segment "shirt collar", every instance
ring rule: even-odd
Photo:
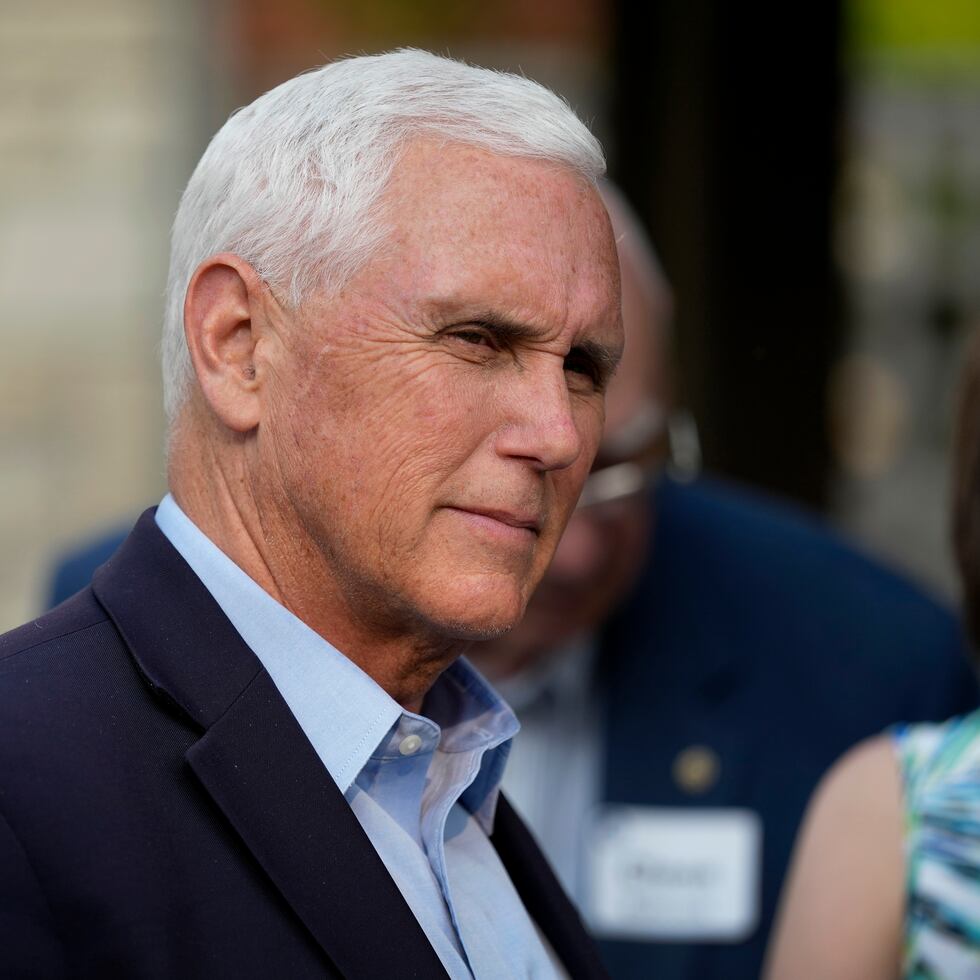
[[[402,714],[402,709],[376,682],[271,596],[227,556],[186,516],[169,493],[157,508],[156,523],[204,584],[242,638],[258,657],[341,791],[345,793],[371,754]]]
[[[169,493],[158,507],[155,521],[214,598],[241,637],[260,660],[339,788],[346,794],[360,772],[403,717],[418,718],[403,708],[362,670],[267,593],[211,541],[183,512]],[[441,729],[439,749],[444,752],[476,751],[483,754],[479,772],[460,800],[489,834],[510,739],[520,727],[511,709],[462,657],[441,676],[427,696],[423,710]]]
[[[460,802],[474,817],[488,835],[492,832],[494,817],[504,770],[511,746],[511,741],[521,727],[512,709],[465,658],[459,658],[439,679],[426,698],[424,710],[442,729],[440,752],[473,752],[480,756],[479,767],[472,781],[460,796]]]

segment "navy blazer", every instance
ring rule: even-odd
[[[198,579],[156,526],[149,510],[116,555],[96,573],[92,585],[50,613],[0,638],[0,974],[4,977],[345,977],[356,978],[445,977],[444,969],[376,852],[268,675]],[[573,978],[605,976],[594,947],[533,841],[504,798],[491,839],[527,908]]]
[[[937,720],[974,709],[980,699],[960,628],[952,615],[905,580],[865,558],[810,517],[707,479],[687,486],[665,479],[656,490],[650,557],[633,595],[605,629],[599,666],[607,706],[605,798],[610,801],[665,807],[746,807],[760,814],[763,825],[760,925],[749,939],[733,944],[602,942],[606,964],[615,977],[666,980],[756,980],[796,831],[808,799],[820,776],[845,749],[897,721]],[[709,747],[721,761],[717,782],[697,796],[677,784],[671,769],[680,751],[694,745]]]

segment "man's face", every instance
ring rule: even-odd
[[[271,496],[306,540],[329,598],[369,630],[467,637],[492,636],[516,624],[552,555],[593,460],[604,422],[603,386],[622,346],[617,256],[606,213],[597,193],[568,171],[537,161],[501,157],[463,146],[423,141],[409,148],[386,193],[389,242],[339,295],[312,299],[288,319],[288,342],[274,359],[265,420],[259,426],[257,446],[262,471],[274,481]]]

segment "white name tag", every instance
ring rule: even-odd
[[[591,829],[589,844],[588,918],[595,933],[603,938],[712,941],[737,941],[748,937],[756,927],[759,911],[759,885],[762,837],[761,821],[755,812],[740,809],[658,808],[611,805],[599,809]]]

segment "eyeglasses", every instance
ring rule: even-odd
[[[605,441],[598,458],[612,460],[604,465],[600,462],[587,477],[576,509],[594,508],[635,496],[654,484],[665,468],[677,481],[686,482],[696,478],[701,466],[701,449],[696,423],[690,412],[680,409],[666,415],[656,402],[648,399],[634,417],[617,433]],[[666,454],[661,444],[666,436]]]

